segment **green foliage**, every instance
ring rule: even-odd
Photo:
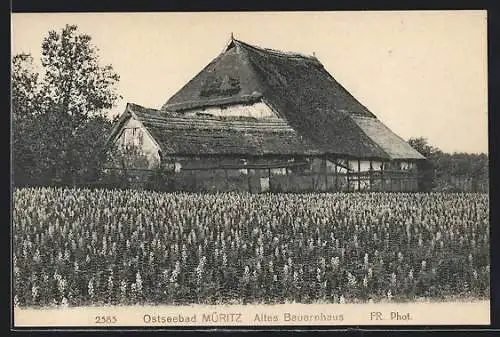
[[[429,145],[425,138],[412,138],[408,140],[409,144],[428,159],[419,163],[419,170],[423,175],[421,182],[421,190],[428,191],[432,190],[439,191],[459,191],[486,192],[488,189],[488,156],[484,154],[458,153],[445,153],[433,146]]]
[[[14,179],[19,180],[31,174],[31,169],[35,160],[33,150],[33,136],[37,131],[36,125],[33,121],[38,117],[37,113],[41,112],[41,105],[38,84],[38,75],[34,70],[33,60],[31,56],[26,54],[20,54],[13,57],[12,62],[11,96],[12,118],[12,128],[11,132],[12,136],[13,158],[13,163]]]
[[[110,65],[103,66],[99,65],[98,50],[91,42],[91,36],[79,33],[75,25],[66,25],[61,32],[50,31],[43,41],[41,63],[43,68],[41,73],[36,72],[31,55],[22,54],[14,56],[12,63],[12,110],[13,160],[14,181],[15,185],[34,184],[48,184],[56,182],[63,184],[72,184],[95,180],[106,157],[105,138],[112,125],[110,120],[104,117],[119,97],[115,89],[119,78]]]
[[[14,121],[21,121],[40,111],[40,100],[38,84],[39,82],[39,76],[36,72],[33,63],[33,58],[28,54],[18,54],[12,58],[12,75],[11,88],[12,98],[11,102],[12,108],[12,117]]]
[[[85,122],[89,116],[102,115],[105,110],[112,108],[114,103],[119,97],[116,91],[116,86],[120,77],[115,73],[110,65],[100,66],[97,51],[99,50],[91,42],[91,36],[79,33],[76,25],[66,25],[62,32],[50,31],[42,44],[42,56],[41,61],[44,68],[44,89],[47,93],[46,97],[52,109],[59,112],[63,116],[70,119],[73,128],[79,127],[81,123]]]
[[[419,138],[411,138],[407,141],[411,146],[425,157],[429,159],[442,152],[437,148],[430,145],[429,146],[427,139],[422,137],[417,137]]]

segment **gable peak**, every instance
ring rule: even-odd
[[[227,51],[236,46],[236,44],[235,42],[237,41],[234,36],[234,34],[232,31],[230,34],[230,37],[224,48],[222,52],[223,53],[227,52]]]

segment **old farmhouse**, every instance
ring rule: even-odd
[[[386,126],[332,77],[315,57],[260,48],[232,38],[224,50],[158,110],[129,103],[110,135],[110,141],[124,148],[134,145],[146,157],[149,168],[161,168],[175,183],[176,189],[199,190],[247,190],[252,192],[273,191],[360,191],[364,190],[413,191],[418,189],[418,162],[426,159]]]

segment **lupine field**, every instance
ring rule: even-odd
[[[406,194],[402,193],[264,194],[225,193],[219,194],[160,193],[135,190],[113,190],[58,188],[23,188],[14,190],[13,221],[13,244],[14,301],[18,306],[87,305],[265,303],[334,303],[468,299],[489,299],[489,202],[487,194]]]

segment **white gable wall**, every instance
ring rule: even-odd
[[[138,148],[142,154],[148,158],[149,166],[151,169],[160,163],[159,151],[160,149],[157,144],[145,128],[141,122],[131,117],[123,126],[115,142],[121,147],[130,146],[134,146]]]
[[[277,118],[277,116],[274,112],[268,105],[263,102],[258,102],[253,104],[237,104],[225,106],[206,107],[192,110],[186,113],[187,116],[191,115],[195,115],[197,113],[201,113],[208,114],[214,116],[230,116],[247,117],[251,117],[260,119],[267,118]]]

